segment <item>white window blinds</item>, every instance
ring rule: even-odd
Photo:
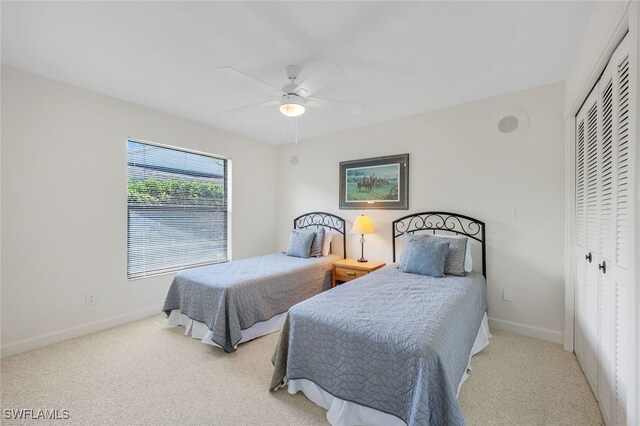
[[[227,259],[227,160],[205,155],[128,140],[128,216],[127,243],[128,255],[127,274],[130,279],[180,269],[185,267],[224,261]]]

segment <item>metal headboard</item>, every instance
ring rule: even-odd
[[[392,222],[392,229],[393,261],[396,262],[396,239],[406,233],[415,233],[416,231],[431,230],[434,234],[439,230],[466,236],[481,243],[482,257],[482,274],[486,277],[486,252],[485,229],[485,223],[481,221],[471,217],[455,213],[434,211],[417,213],[402,217]]]
[[[345,233],[346,227],[346,223],[344,219],[331,213],[321,212],[309,212],[311,213],[306,213],[294,219],[294,229],[300,229],[312,227],[318,228],[323,227],[331,229],[336,231],[342,235],[343,253],[343,257],[347,259],[346,250],[346,238]]]

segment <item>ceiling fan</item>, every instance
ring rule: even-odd
[[[290,83],[286,85],[281,90],[236,69],[226,66],[218,69],[229,75],[257,86],[279,96],[279,100],[268,101],[227,110],[227,112],[241,112],[257,108],[280,105],[279,109],[285,116],[294,117],[302,115],[305,111],[306,107],[333,108],[345,109],[355,114],[359,114],[364,107],[360,104],[311,97],[311,95],[343,74],[345,70],[333,62],[329,62],[313,75],[300,84],[295,84],[301,70],[298,65],[290,65],[285,68]]]

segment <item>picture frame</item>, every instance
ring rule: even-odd
[[[384,209],[407,210],[409,206],[409,153],[395,155],[340,162],[339,195],[339,209]]]

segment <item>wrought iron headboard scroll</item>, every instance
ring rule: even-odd
[[[393,244],[393,261],[396,262],[396,239],[406,233],[415,233],[416,231],[431,230],[434,234],[438,231],[446,231],[460,235],[464,235],[481,243],[482,259],[482,272],[486,279],[486,252],[485,229],[485,223],[481,221],[471,217],[455,213],[434,211],[417,213],[402,217],[392,222]]]
[[[346,250],[346,236],[345,238],[346,223],[344,219],[331,213],[321,212],[311,212],[302,215],[294,219],[294,229],[300,229],[313,227],[317,228],[322,227],[328,228],[336,231],[342,235],[343,253],[343,257],[347,259]]]

